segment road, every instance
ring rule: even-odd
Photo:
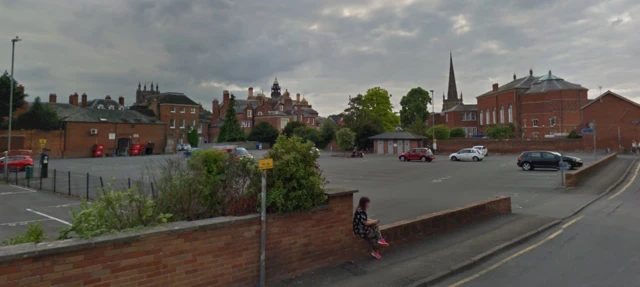
[[[575,216],[566,220],[559,226],[501,255],[438,285],[454,287],[463,286],[545,286],[549,287],[562,286],[640,286],[640,230],[637,226],[640,219],[640,181],[637,177],[640,166],[634,167],[627,179],[619,188]]]

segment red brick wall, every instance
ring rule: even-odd
[[[521,118],[522,131],[524,134],[525,138],[534,138],[534,132],[538,133],[539,137],[549,134],[553,131],[557,133],[568,133],[581,124],[581,107],[587,103],[587,91],[581,90],[565,90],[561,91],[553,91],[545,93],[528,95],[521,96],[521,107],[522,111]],[[550,126],[550,119],[556,117],[556,126]],[[533,119],[538,119],[538,127],[533,127],[532,123]],[[523,125],[526,120],[526,127]]]
[[[197,126],[199,122],[199,106],[168,104],[159,104],[157,113],[160,120],[166,124],[166,136],[175,136],[175,142],[180,143],[181,137],[184,143],[188,142],[187,135],[194,120]],[[171,119],[175,120],[175,127],[171,129],[170,122]],[[185,121],[184,128],[180,128],[181,124],[181,120]],[[175,113],[170,112],[172,107],[175,107]],[[193,107],[195,110],[195,114],[190,113]],[[179,112],[181,108],[185,109],[184,113]]]
[[[640,120],[640,107],[629,102],[612,95],[605,95],[599,100],[586,107],[583,110],[583,124],[577,129],[580,130],[586,126],[588,122],[596,121],[596,147],[600,150],[609,148],[613,151],[629,151],[634,140],[640,143],[640,125],[632,123],[636,120]],[[593,150],[593,135],[583,135],[584,145],[586,150]]]
[[[490,154],[494,153],[511,153],[516,154],[528,150],[540,150],[563,151],[583,151],[585,148],[581,139],[551,139],[529,140],[514,139],[506,140],[476,139],[450,139],[448,140],[441,140],[437,141],[437,152],[452,153],[464,148],[470,148],[476,145],[483,145],[487,147]]]
[[[136,142],[141,142],[145,143],[151,141],[155,143],[154,154],[164,152],[164,148],[166,144],[165,135],[165,124],[159,124],[121,123],[82,123],[72,122],[67,124],[64,140],[66,144],[63,154],[64,157],[91,157],[93,145],[97,143],[105,144],[105,154],[110,154],[114,152],[116,148],[118,138],[130,138]],[[90,129],[98,129],[98,135],[92,135],[89,134]],[[109,133],[116,133],[116,139],[109,139]],[[135,133],[140,137],[134,138]]]
[[[473,111],[452,111],[448,112],[444,115],[445,120],[444,124],[450,129],[461,127],[460,128],[468,127],[471,128],[473,127],[478,128],[478,121],[477,112]],[[463,113],[472,113],[476,114],[476,120],[463,120]]]
[[[258,214],[239,218],[217,218],[201,221],[177,223],[170,232],[164,227],[136,233],[115,235],[115,240],[107,236],[91,240],[89,245],[83,240],[39,244],[37,252],[24,246],[36,246],[29,244],[2,248],[0,259],[0,286],[89,286],[257,286],[259,279],[260,239],[260,222]],[[267,225],[266,267],[268,283],[273,283],[320,267],[342,263],[351,259],[353,244],[352,224],[353,202],[353,192],[330,195],[327,206],[317,208],[313,211],[284,215],[269,215]],[[76,248],[69,247],[78,244]]]
[[[569,171],[565,173],[565,177],[566,187],[574,187],[579,185],[580,181],[586,178],[593,176],[594,173],[605,168],[607,164],[611,162],[617,158],[617,154],[615,153],[607,156],[597,161],[578,170],[574,171]]]
[[[511,90],[500,93],[480,98],[477,99],[478,105],[478,112],[482,111],[483,122],[480,126],[479,134],[486,134],[486,127],[490,124],[494,124],[493,114],[493,110],[495,107],[495,123],[500,124],[500,108],[504,107],[504,124],[509,124],[508,107],[512,106],[513,123],[518,131],[518,112],[519,112],[517,103],[516,90]],[[488,108],[491,121],[487,121],[486,114]],[[478,117],[478,123],[480,122]]]
[[[57,158],[62,157],[62,153],[64,149],[64,131],[57,130],[53,131],[25,130],[12,130],[12,150],[21,149],[28,149],[33,151],[33,156],[39,154],[41,150],[39,140],[42,139],[47,139],[45,148],[50,149],[49,153],[50,157]],[[1,143],[0,146],[0,150],[2,151],[6,150],[7,130],[3,131],[0,131],[2,138],[0,138]],[[17,137],[22,137],[22,139],[18,139]]]

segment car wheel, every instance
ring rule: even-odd
[[[406,159],[403,155],[402,157],[401,155],[400,160],[404,162],[405,160],[406,162]]]
[[[423,156],[422,158],[421,156],[421,161],[424,162],[428,161],[427,160],[427,158]]]
[[[457,157],[453,156],[452,158],[451,156],[451,161],[458,161]]]
[[[479,158],[475,156],[471,159],[474,161],[479,161]]]
[[[522,164],[522,169],[526,171],[529,171],[533,169],[533,168],[530,163],[526,162],[525,162],[523,163]]]

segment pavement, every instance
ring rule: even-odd
[[[573,217],[567,219],[561,224],[520,245],[469,270],[436,285],[453,287],[464,286],[546,286],[550,287],[561,286],[640,286],[640,232],[637,227],[640,220],[640,181],[637,177],[640,167],[634,166],[626,180],[619,187]]]

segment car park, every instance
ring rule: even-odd
[[[472,148],[467,148],[459,151],[455,153],[452,153],[449,157],[451,161],[481,161],[484,159],[484,155],[479,150]]]
[[[435,157],[432,151],[428,148],[414,148],[416,149],[411,149],[410,151],[402,153],[399,157],[400,162],[401,161],[406,161],[419,160],[423,162],[429,162],[434,161]]]
[[[10,155],[8,158],[8,169],[11,170],[25,170],[27,166],[33,167],[34,163],[31,157],[26,155]],[[4,169],[5,165],[6,159],[7,158],[3,157],[1,158],[0,159],[0,169]]]
[[[559,153],[550,151],[524,151],[518,158],[517,162],[517,166],[521,168],[526,171],[532,170],[536,168],[545,168],[560,169],[560,162],[567,162],[567,169],[573,169],[578,168],[583,166],[583,162],[580,158],[569,156],[563,156]]]
[[[483,156],[487,156],[488,152],[488,150],[486,146],[478,145],[480,146],[475,146],[472,148],[480,151],[480,152]]]

